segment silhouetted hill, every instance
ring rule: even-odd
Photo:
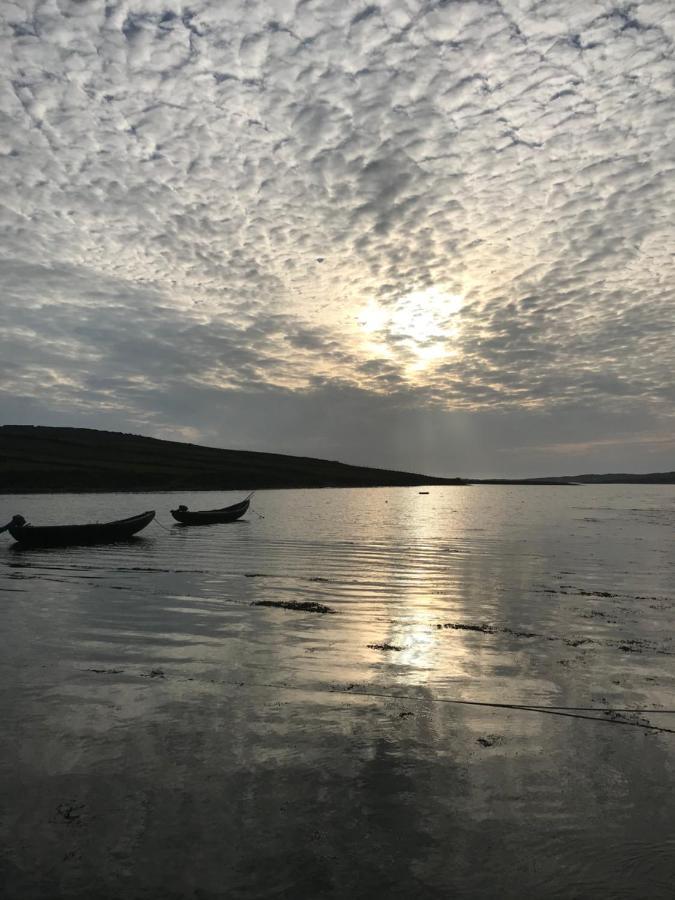
[[[516,479],[469,479],[469,483],[474,484],[550,485],[608,484],[675,484],[675,472],[635,474],[624,473],[590,474],[571,476],[558,476],[542,478]]]
[[[589,474],[570,477],[568,480],[575,483],[594,484],[618,484],[622,483],[637,484],[675,484],[675,472],[671,472],[638,474],[620,473],[606,474]]]
[[[277,488],[403,486],[465,483],[458,479],[444,479],[418,474],[348,465],[332,461],[268,453],[219,449],[114,432],[60,427],[0,425],[0,493],[112,491],[221,490]]]

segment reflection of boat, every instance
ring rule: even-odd
[[[171,511],[172,516],[180,523],[186,525],[203,525],[233,522],[242,517],[248,510],[250,503],[250,495],[245,500],[227,507],[218,509],[199,511],[189,511],[187,507],[182,505],[176,509]]]
[[[18,515],[5,527],[16,541],[26,546],[42,547],[108,543],[127,539],[147,526],[154,519],[155,510],[125,519],[104,523],[96,523],[80,525],[44,526],[33,526],[27,523],[23,517]]]

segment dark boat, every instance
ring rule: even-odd
[[[22,516],[14,516],[11,522],[0,531],[7,530],[16,541],[25,546],[43,547],[109,543],[127,539],[146,527],[155,517],[154,509],[126,519],[103,523],[96,523],[80,525],[34,526],[27,524]]]
[[[242,517],[248,510],[250,503],[250,496],[238,503],[224,508],[201,511],[189,511],[187,507],[182,505],[176,509],[171,511],[172,516],[180,523],[186,525],[204,525],[233,522]]]

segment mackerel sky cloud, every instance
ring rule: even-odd
[[[1,4],[0,273],[2,279],[0,420],[101,427],[234,447],[300,453],[449,474],[561,474],[593,470],[675,469],[675,7],[671,0],[619,3],[610,0],[339,3],[324,1],[100,3],[49,1]]]

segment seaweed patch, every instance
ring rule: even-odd
[[[496,630],[493,626],[483,623],[476,625],[472,625],[460,623],[445,623],[436,625],[437,629],[447,629],[473,631],[488,634],[495,634]]]
[[[476,742],[482,746],[486,748],[503,744],[503,738],[498,735],[490,735],[478,738]]]
[[[323,604],[312,601],[285,601],[262,600],[255,601],[250,605],[286,609],[305,612],[310,612],[324,614],[334,614],[335,610]]]
[[[508,634],[512,636],[530,638],[540,636],[533,632],[519,631],[506,627],[500,627],[491,625],[487,623],[481,623],[476,625],[460,623],[444,623],[435,625],[437,629],[447,629],[471,631],[486,634]]]

